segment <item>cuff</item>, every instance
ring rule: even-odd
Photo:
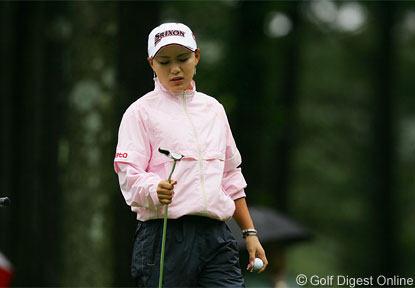
[[[244,191],[244,189],[242,189],[240,190],[235,193],[231,195],[232,200],[234,200],[234,201],[240,198],[242,198],[246,197],[246,195]]]
[[[157,193],[157,189],[158,183],[157,184],[153,184],[149,189],[150,196],[155,206],[162,206],[162,205],[159,200]]]

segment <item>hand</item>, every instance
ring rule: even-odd
[[[177,181],[173,180],[170,181],[170,183],[166,180],[160,181],[157,187],[157,195],[160,202],[160,203],[165,204],[170,204],[174,195],[174,190],[173,192],[174,187],[177,183]]]
[[[247,267],[247,270],[250,270],[250,272],[253,272],[253,266],[255,259],[256,258],[260,258],[263,262],[264,263],[263,267],[257,272],[260,273],[265,270],[268,264],[264,249],[262,247],[257,236],[246,236],[246,244],[249,255],[249,260],[250,262]]]

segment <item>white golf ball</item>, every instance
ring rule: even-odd
[[[255,258],[254,264],[253,267],[254,270],[260,270],[263,266],[264,263],[263,262],[260,258]]]

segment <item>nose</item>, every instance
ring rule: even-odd
[[[179,73],[180,72],[180,68],[179,64],[175,62],[175,63],[172,64],[171,69],[171,73],[175,75]]]

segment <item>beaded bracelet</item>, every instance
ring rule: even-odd
[[[258,235],[257,230],[253,229],[245,229],[247,230],[242,230],[242,235],[245,240],[246,236],[256,236]]]

